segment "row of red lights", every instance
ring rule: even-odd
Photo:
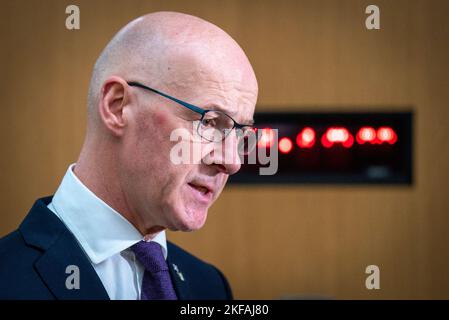
[[[397,141],[397,133],[390,127],[383,126],[378,128],[377,130],[372,127],[364,127],[360,128],[354,138],[347,128],[341,127],[329,127],[321,137],[321,143],[323,147],[330,148],[336,145],[341,145],[346,148],[350,148],[354,143],[355,139],[359,145],[368,144],[378,144],[387,143],[391,145],[395,144]],[[301,148],[312,148],[316,143],[317,139],[315,130],[309,127],[305,127],[300,131],[296,137],[296,144]],[[272,128],[264,128],[262,131],[261,136],[258,142],[258,147],[271,147],[276,136]],[[284,137],[279,140],[278,148],[281,153],[289,153],[293,148],[293,143],[290,138]]]

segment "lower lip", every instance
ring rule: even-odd
[[[207,204],[211,202],[212,198],[212,192],[208,191],[207,193],[204,193],[200,191],[191,185],[189,183],[188,186],[192,191],[192,192],[197,200],[200,202]]]

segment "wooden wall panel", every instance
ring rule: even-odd
[[[194,14],[214,22],[232,35],[247,52],[258,76],[260,88],[259,108],[291,108],[321,110],[368,110],[385,109],[398,110],[411,105],[416,112],[415,127],[415,183],[412,187],[314,186],[281,186],[229,187],[211,210],[207,224],[201,231],[190,234],[169,234],[170,238],[201,257],[218,265],[230,279],[237,298],[269,298],[313,296],[343,298],[449,298],[449,279],[445,274],[449,268],[448,232],[449,126],[449,85],[448,68],[449,44],[448,1],[333,1],[329,0],[313,1],[198,1],[92,0],[76,1],[81,10],[81,28],[78,32],[65,30],[65,8],[71,1],[1,0],[0,37],[0,91],[2,99],[0,194],[2,206],[0,234],[4,235],[14,229],[24,217],[35,198],[53,193],[69,163],[76,160],[84,136],[86,95],[91,68],[101,49],[119,28],[135,17],[151,11],[172,10]],[[381,31],[367,31],[364,26],[364,9],[369,4],[377,4],[381,10]],[[365,266],[376,263],[381,269],[381,290],[369,291],[364,288]]]

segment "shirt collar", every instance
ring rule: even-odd
[[[69,165],[69,167],[61,183],[48,207],[60,218],[74,235],[92,262],[96,264],[101,262],[113,255],[118,253],[128,248],[144,238],[140,233],[131,223],[92,192],[77,178],[73,171],[75,164]],[[161,231],[150,241],[155,241],[161,245],[165,260],[167,257],[167,244],[165,231]]]

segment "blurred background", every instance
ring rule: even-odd
[[[230,185],[211,209],[205,228],[192,234],[169,233],[169,238],[203,259],[220,267],[231,283],[236,298],[251,299],[305,298],[309,297],[351,299],[432,299],[449,298],[449,209],[448,184],[449,174],[449,42],[448,1],[313,0],[305,1],[247,1],[94,0],[76,1],[54,0],[1,0],[0,34],[1,152],[0,163],[1,201],[0,237],[17,228],[36,198],[53,194],[69,164],[76,161],[84,137],[87,89],[93,64],[102,49],[119,28],[138,16],[152,11],[169,10],[193,14],[210,21],[227,31],[245,50],[257,74],[260,91],[257,110],[273,110],[352,111],[401,111],[405,105],[414,110],[413,185]],[[81,15],[81,30],[67,30],[65,8],[71,4],[79,5]],[[381,30],[367,30],[365,8],[373,3],[380,8]],[[365,268],[373,264],[380,267],[380,290],[367,290]]]

